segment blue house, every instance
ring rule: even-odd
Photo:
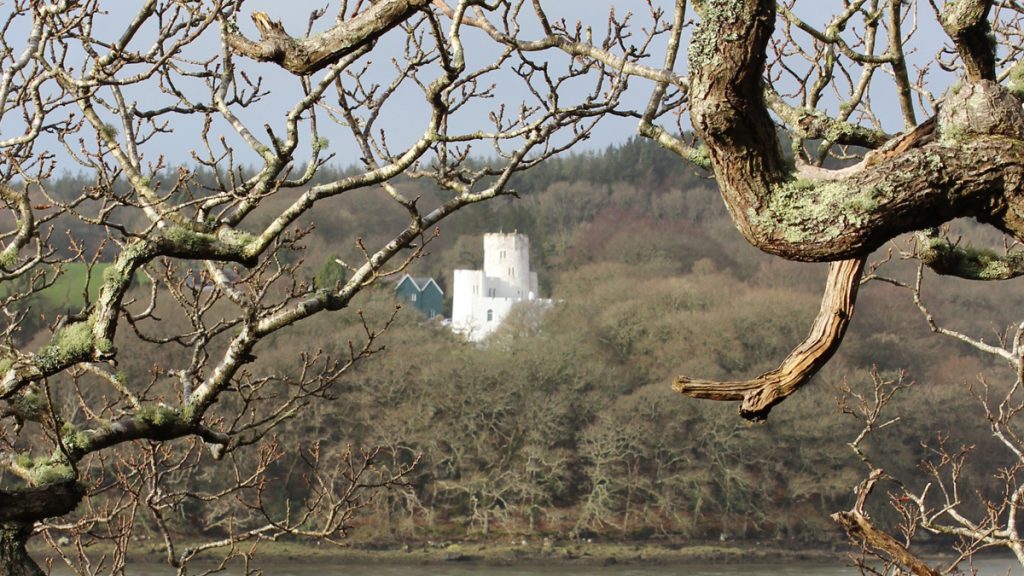
[[[423,313],[428,318],[433,318],[442,315],[443,307],[444,293],[435,281],[428,277],[416,277],[406,274],[396,283],[395,291],[401,300],[411,303],[415,308]]]

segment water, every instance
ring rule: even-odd
[[[842,564],[825,564],[813,562],[754,564],[671,564],[651,566],[618,565],[606,566],[579,566],[560,564],[548,566],[490,566],[471,563],[431,564],[422,565],[410,564],[394,565],[370,564],[272,563],[258,565],[267,576],[852,576],[859,574],[856,569]],[[1006,557],[987,557],[974,562],[979,576],[1024,576],[1024,570],[1016,560]],[[134,565],[127,573],[150,576],[174,575],[174,571],[165,565]],[[55,568],[52,576],[66,576],[73,573]],[[221,574],[237,576],[242,572],[238,569]],[[967,565],[962,565],[963,574],[969,574]],[[202,570],[190,570],[194,575]]]
[[[696,564],[645,566],[569,566],[563,565],[545,566],[499,567],[464,564],[457,565],[391,566],[372,565],[339,567],[335,566],[305,567],[300,566],[280,567],[268,567],[264,572],[269,576],[343,576],[542,576],[782,576],[855,576],[860,573],[854,568],[841,564],[824,564],[811,562],[784,564],[724,564],[720,565]],[[986,559],[975,563],[979,576],[1024,576],[1024,569],[1013,559]]]

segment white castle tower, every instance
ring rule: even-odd
[[[452,323],[453,329],[473,341],[480,341],[497,328],[517,302],[537,300],[538,286],[537,273],[530,269],[529,256],[529,239],[524,235],[516,233],[509,234],[493,233],[484,235],[484,270],[454,270]]]

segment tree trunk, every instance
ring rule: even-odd
[[[25,547],[33,526],[36,521],[69,513],[75,509],[84,495],[84,487],[73,478],[47,485],[31,487],[8,491],[0,489],[0,576],[41,576],[45,574],[28,554]]]
[[[797,261],[833,261],[862,257],[902,233],[934,227],[958,217],[974,217],[1024,241],[1024,117],[1019,98],[983,74],[948,94],[940,115],[867,155],[859,164],[837,171],[786,162],[762,93],[766,53],[776,22],[775,0],[710,0],[700,3],[703,19],[695,31],[690,46],[691,88],[689,98],[694,127],[708,147],[717,182],[735,224],[748,241],[763,251]]]
[[[28,554],[25,546],[32,529],[32,523],[20,522],[8,522],[0,524],[0,576],[45,576],[43,572],[38,565]]]
[[[833,171],[805,163],[798,155],[791,163],[784,156],[764,98],[765,63],[776,20],[776,0],[706,0],[693,6],[702,17],[690,40],[690,110],[694,128],[706,146],[724,201],[737,228],[754,247],[792,260],[831,262],[828,288],[812,333],[778,369],[746,382],[717,382],[678,377],[674,388],[686,394],[718,400],[742,401],[741,414],[750,419],[765,419],[769,409],[808,381],[839,346],[851,313],[864,258],[874,250],[903,233],[932,229],[957,217],[971,217],[995,227],[1019,241],[1024,241],[1024,114],[1021,96],[994,81],[993,56],[987,53],[988,24],[984,21],[990,3],[969,1],[957,5],[966,10],[946,22],[967,65],[967,82],[948,92],[938,115],[866,154],[860,163]],[[1017,257],[970,258],[958,254],[941,258],[941,272],[973,279],[1008,278],[1024,274]],[[940,245],[929,251],[936,262]]]

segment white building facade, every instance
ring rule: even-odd
[[[484,235],[484,270],[454,270],[452,323],[453,329],[473,341],[480,341],[494,331],[517,303],[536,300],[538,293],[538,274],[530,268],[529,253],[529,238],[519,233],[508,234],[492,233]]]

